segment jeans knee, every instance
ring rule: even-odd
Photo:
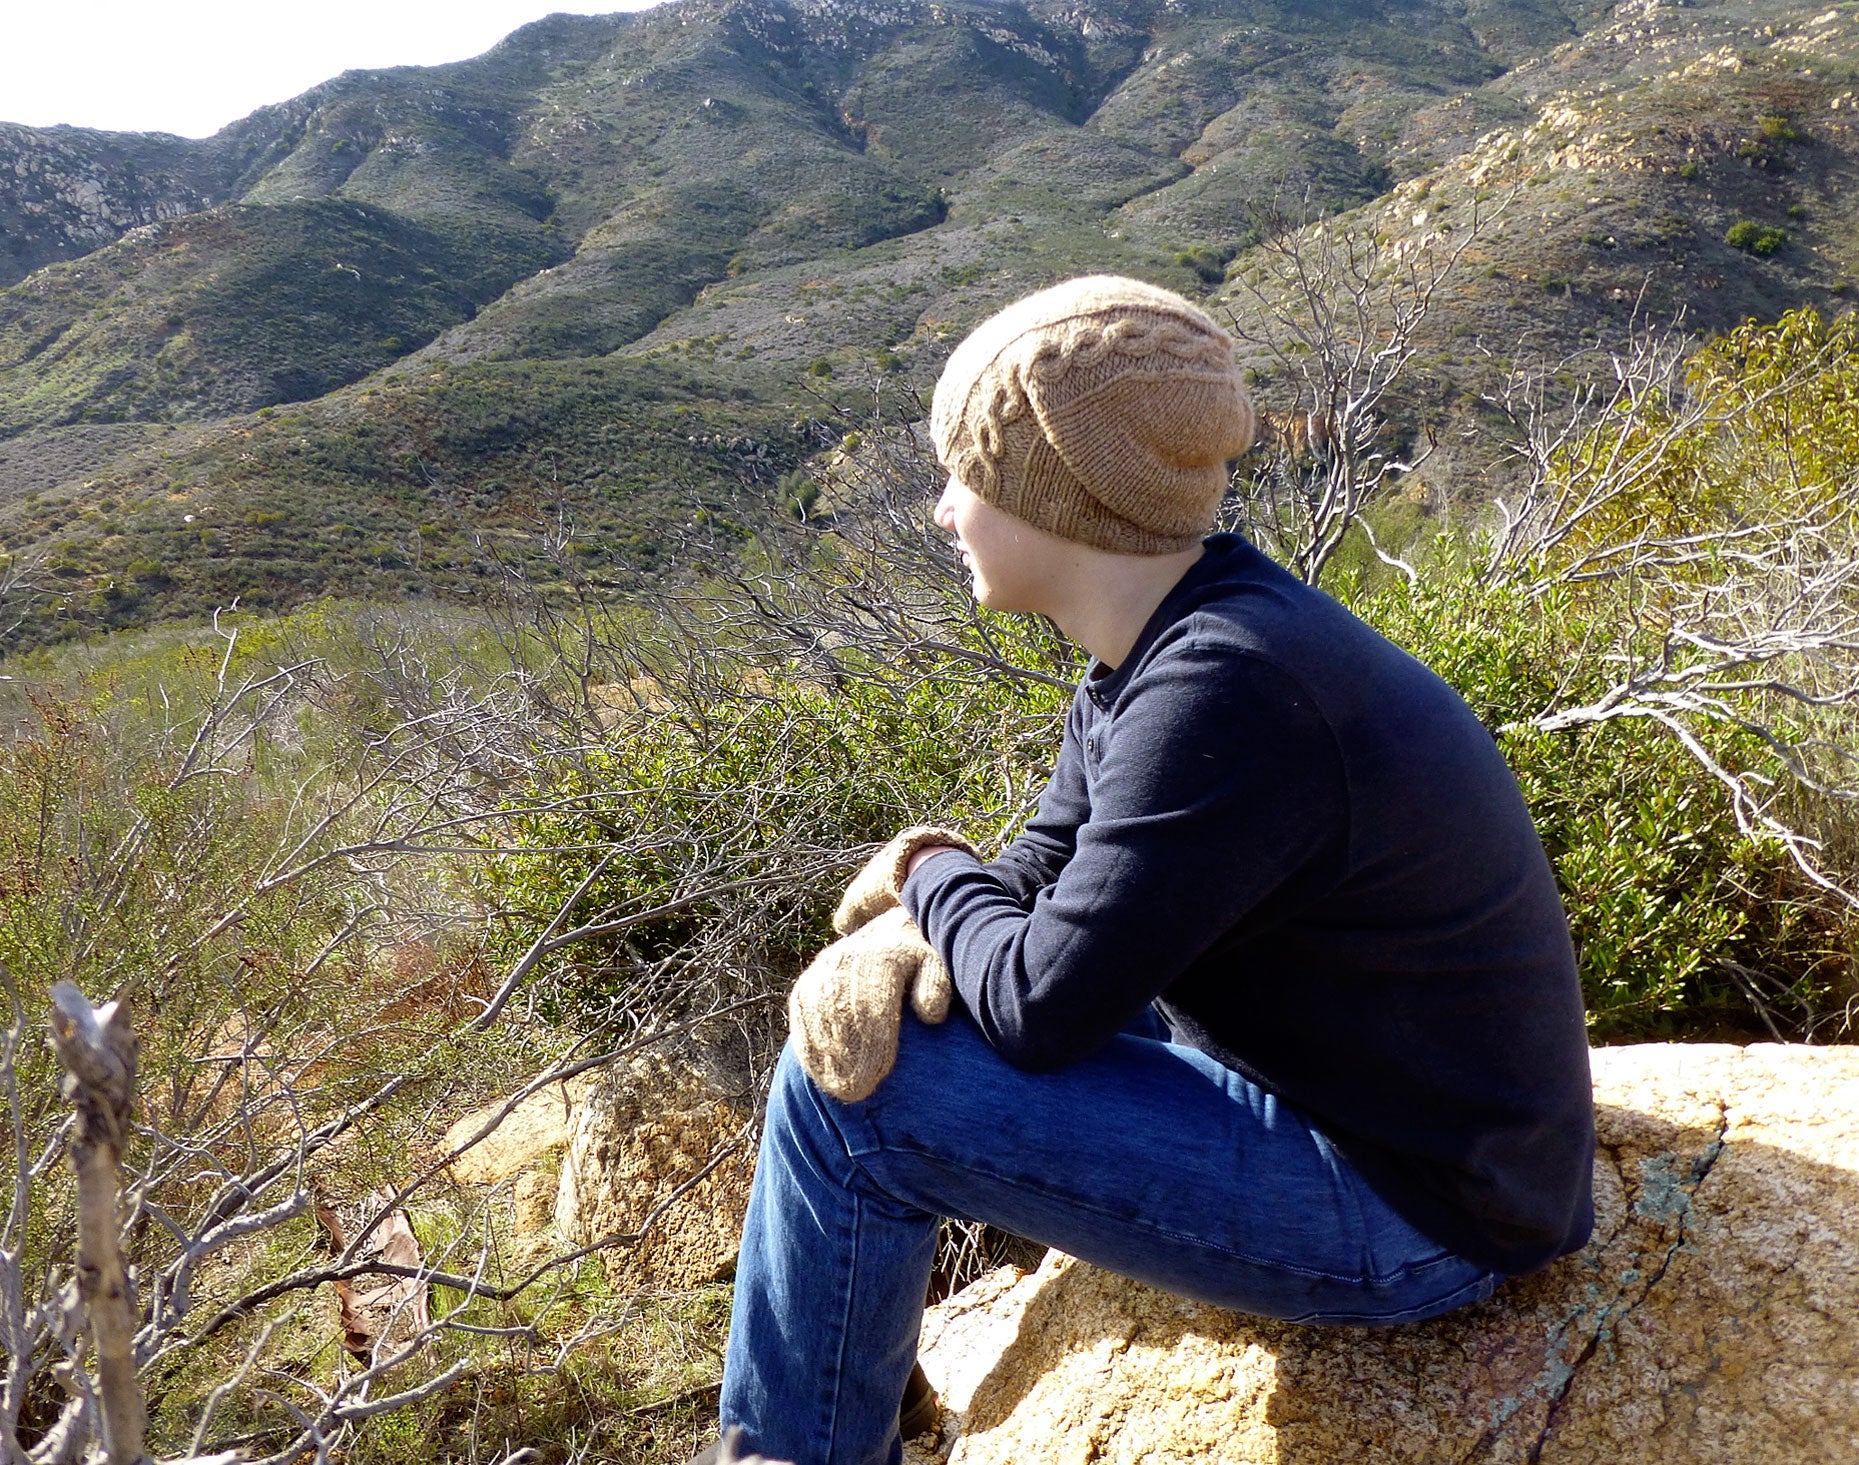
[[[1000,1062],[963,1017],[952,1015],[948,1022],[934,1026],[924,1024],[907,1010],[902,1016],[896,1060],[868,1097],[858,1101],[840,1100],[821,1087],[805,1069],[791,1040],[784,1044],[770,1081],[764,1127],[782,1133],[833,1134],[855,1152],[877,1132],[872,1126],[908,1121],[926,1105],[933,1109],[946,1103],[951,1082],[958,1085],[978,1052],[983,1064]]]
[[[767,1111],[769,1123],[790,1119],[796,1108],[811,1109],[823,1096],[799,1060],[795,1046],[791,1040],[783,1044],[770,1083]]]
[[[758,1166],[758,1185],[763,1170],[789,1177],[805,1173],[842,1187],[856,1182],[858,1166],[852,1155],[856,1138],[863,1131],[856,1114],[819,1088],[801,1064],[791,1043],[783,1047],[770,1081]]]
[[[782,1048],[770,1081],[763,1132],[784,1136],[808,1136],[807,1144],[840,1133],[843,1112],[841,1103],[819,1086],[800,1061],[795,1045],[790,1040]]]

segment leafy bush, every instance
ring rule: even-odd
[[[1761,257],[1772,255],[1787,243],[1789,236],[1786,230],[1778,226],[1764,225],[1745,219],[1732,224],[1725,234],[1725,242],[1733,247]]]
[[[1674,333],[1610,353],[1608,384],[1532,420],[1516,450],[1530,477],[1489,530],[1393,592],[1424,600],[1463,580],[1455,613],[1410,627],[1412,643],[1472,696],[1491,667],[1501,669],[1488,700],[1563,875],[1598,1022],[1616,1008],[1627,1031],[1708,1030],[1743,997],[1774,1033],[1850,1032],[1854,1009],[1853,944],[1859,918],[1859,664],[1849,616],[1859,592],[1859,511],[1848,488],[1859,465],[1859,323],[1800,310],[1767,327],[1751,323],[1694,352]],[[1469,634],[1477,654],[1449,654]]]
[[[839,651],[836,676],[740,659],[728,613],[715,608],[680,639],[656,650],[633,642],[625,652],[661,672],[602,687],[599,746],[540,768],[520,799],[549,811],[516,818],[517,840],[533,849],[484,869],[473,887],[494,918],[491,952],[502,967],[518,964],[567,904],[577,925],[611,927],[554,959],[551,1013],[576,1019],[717,1003],[749,993],[778,991],[832,934],[828,917],[858,851],[924,819],[965,827],[983,840],[1028,811],[1013,804],[1041,785],[1067,698],[1061,680],[975,674],[958,656],[890,658],[869,647]],[[997,624],[989,629],[994,653],[1009,648],[1032,665],[1051,660],[1039,627]]]
[[[1175,256],[1175,262],[1193,271],[1204,284],[1216,285],[1224,282],[1227,262],[1227,258],[1223,252],[1204,245],[1178,251]]]
[[[1621,719],[1556,731],[1540,731],[1530,720],[1550,709],[1602,696],[1615,670],[1597,651],[1608,631],[1574,594],[1534,597],[1518,586],[1483,584],[1464,557],[1447,551],[1414,584],[1398,578],[1354,599],[1356,610],[1446,678],[1500,739],[1556,871],[1569,919],[1593,1036],[1602,1041],[1749,1033],[1751,983],[1769,1009],[1790,1015],[1819,1010],[1845,974],[1843,912],[1805,880],[1783,849],[1746,838],[1722,789],[1681,745],[1647,719]],[[1735,765],[1755,758],[1753,739],[1711,730],[1712,751]]]
[[[781,510],[797,520],[805,521],[819,501],[820,487],[803,469],[796,469],[777,480],[778,504]]]

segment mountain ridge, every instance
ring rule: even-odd
[[[681,0],[646,13],[535,21],[479,57],[441,67],[350,72],[200,140],[0,126],[1,267],[0,416],[0,544],[57,561],[65,629],[196,612],[231,585],[263,604],[362,585],[431,590],[430,563],[351,573],[246,524],[296,487],[307,523],[350,523],[360,503],[404,540],[438,519],[419,423],[504,391],[522,397],[579,361],[617,413],[703,421],[694,438],[739,437],[737,418],[761,423],[761,453],[659,475],[629,449],[567,489],[540,464],[586,445],[539,438],[531,466],[443,453],[448,476],[497,480],[531,505],[566,492],[621,585],[665,567],[663,534],[674,522],[758,500],[838,432],[827,425],[858,383],[928,383],[956,334],[1007,298],[1061,275],[1100,268],[1138,274],[1235,311],[1261,234],[1328,217],[1369,233],[1389,261],[1502,196],[1509,205],[1467,256],[1425,362],[1440,401],[1474,390],[1467,339],[1535,340],[1554,355],[1683,307],[1704,331],[1804,302],[1837,305],[1855,269],[1851,90],[1859,75],[1854,9],[1771,3],[1577,5],[1416,0],[1183,0],[1125,5],[914,0]],[[211,445],[297,435],[311,457],[352,467],[315,481],[262,452],[266,476]],[[152,557],[146,541],[185,504],[227,543]],[[403,446],[384,458],[339,450],[343,421]],[[1773,247],[1759,255],[1727,241],[1740,224]],[[436,531],[461,551],[481,524]],[[656,371],[674,383],[655,400],[639,395]]]

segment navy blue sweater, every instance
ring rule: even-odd
[[[1155,1000],[1175,1035],[1300,1107],[1397,1211],[1429,1237],[1494,1270],[1524,1273],[1584,1244],[1592,1227],[1593,1112],[1583,1012],[1564,913],[1537,833],[1493,738],[1444,682],[1322,593],[1303,585],[1241,538],[1215,535],[1115,669],[1094,662],[1075,695],[1054,775],[1026,829],[992,865],[951,853],[924,862],[906,884],[903,902],[945,959],[966,1008],[1008,1062],[1030,1069],[1058,1067],[1092,1053]]]

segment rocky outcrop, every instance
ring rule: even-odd
[[[1852,1465],[1859,1448],[1859,1049],[1651,1045],[1594,1054],[1601,1152],[1596,1167],[1598,1225],[1591,1246],[1471,1309],[1428,1324],[1373,1334],[1257,1321],[1179,1300],[1055,1254],[1033,1275],[996,1274],[933,1311],[926,1325],[924,1364],[951,1412],[941,1455],[955,1465],[1055,1462],[1272,1462],[1276,1465],[1401,1462],[1529,1462],[1533,1465]]]
[[[204,145],[179,138],[152,134],[115,134],[75,128],[35,129],[0,123],[0,288],[11,284],[45,263],[79,256],[119,238],[133,228],[193,213],[218,201],[203,163]]]
[[[616,1238],[600,1255],[615,1287],[693,1287],[725,1277],[734,1267],[753,1167],[753,1097],[719,1072],[679,1059],[649,1054],[606,1071],[597,1089],[574,1111],[553,1214],[557,1231],[579,1246]]]
[[[573,1247],[595,1246],[610,1280],[618,1287],[686,1288],[717,1280],[733,1269],[753,1166],[751,1085],[735,1064],[703,1048],[686,1054],[643,1053],[627,1061],[482,1106],[452,1123],[441,1141],[452,1180],[477,1191],[504,1233],[509,1257],[528,1264]]]

